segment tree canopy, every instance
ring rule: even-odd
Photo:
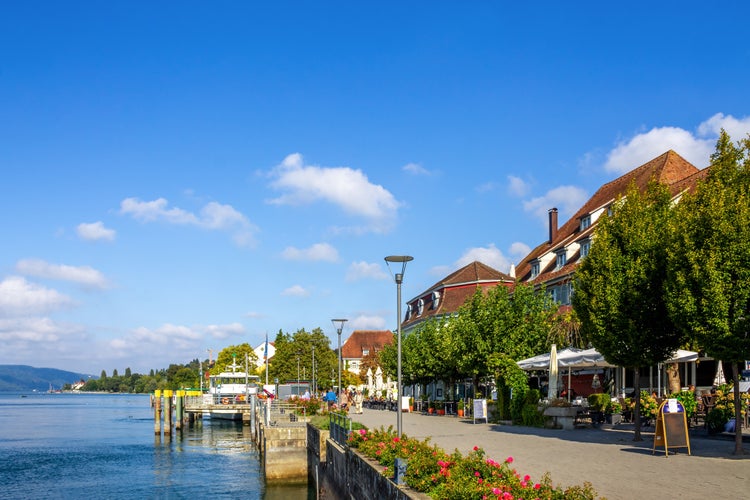
[[[634,183],[630,185],[624,197],[618,198],[612,206],[612,216],[602,215],[596,230],[589,254],[579,266],[575,274],[573,306],[581,323],[581,334],[597,348],[610,363],[633,369],[635,374],[635,394],[640,395],[640,367],[655,365],[668,359],[683,342],[684,335],[673,323],[668,315],[665,296],[666,264],[671,216],[671,196],[666,186],[651,181],[643,194]],[[640,441],[640,400],[636,395],[635,418],[635,439]]]
[[[750,357],[750,136],[734,145],[726,132],[722,130],[705,179],[698,184],[694,192],[685,194],[677,207],[673,245],[669,260],[670,278],[668,286],[668,303],[671,314],[686,334],[692,337],[707,354],[715,359],[731,363],[734,381],[738,381],[740,373],[739,364]],[[735,415],[738,428],[741,423],[739,385],[735,383]],[[742,452],[741,433],[736,432],[735,451]]]

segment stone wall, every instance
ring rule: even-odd
[[[402,500],[415,499],[419,500],[428,499],[426,495],[411,490],[407,487],[400,488],[388,478],[382,475],[382,466],[362,456],[355,450],[343,447],[329,438],[326,443],[325,475],[322,485],[325,493],[324,498],[367,500]]]
[[[308,477],[307,456],[307,432],[306,427],[263,427],[261,435],[262,445],[261,450],[263,457],[266,481],[302,482],[306,482]]]

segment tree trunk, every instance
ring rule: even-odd
[[[640,403],[640,370],[637,366],[634,370],[634,389],[635,393],[634,396],[635,400],[634,413],[634,441],[642,441],[641,432]]]
[[[735,446],[734,455],[741,455],[745,453],[743,449],[742,430],[741,406],[742,404],[741,395],[739,386],[740,376],[740,364],[736,362],[732,362],[732,370],[734,381],[733,386],[735,418]]]
[[[668,386],[669,394],[675,394],[681,392],[681,383],[678,363],[671,363],[666,365],[666,369],[668,380]]]

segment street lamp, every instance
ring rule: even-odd
[[[344,323],[348,321],[347,319],[331,319],[332,323],[337,330],[338,338],[338,388],[339,396],[341,393],[341,366],[342,362],[341,343],[341,336],[344,324]]]
[[[317,389],[315,377],[315,347],[316,346],[312,345],[312,365],[311,369],[312,373],[311,375],[312,381],[312,388],[313,394],[317,394]]]
[[[402,383],[402,359],[401,336],[401,287],[407,262],[412,261],[414,257],[406,255],[393,255],[385,257],[386,264],[395,280],[397,287],[397,385],[397,434],[400,439],[402,435],[402,417],[401,402],[403,386]],[[401,271],[394,275],[390,267],[391,263],[401,263]]]
[[[297,390],[297,394],[299,397],[300,383],[300,357],[301,351],[299,350],[298,349],[296,358],[297,360],[297,387],[296,392]]]

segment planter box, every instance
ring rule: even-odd
[[[543,414],[546,418],[548,424],[555,428],[561,428],[565,430],[571,430],[575,429],[575,421],[579,409],[575,407],[549,407],[544,410]]]
[[[623,419],[623,418],[622,414],[607,414],[606,417],[606,421],[608,424],[617,425],[621,423]]]

